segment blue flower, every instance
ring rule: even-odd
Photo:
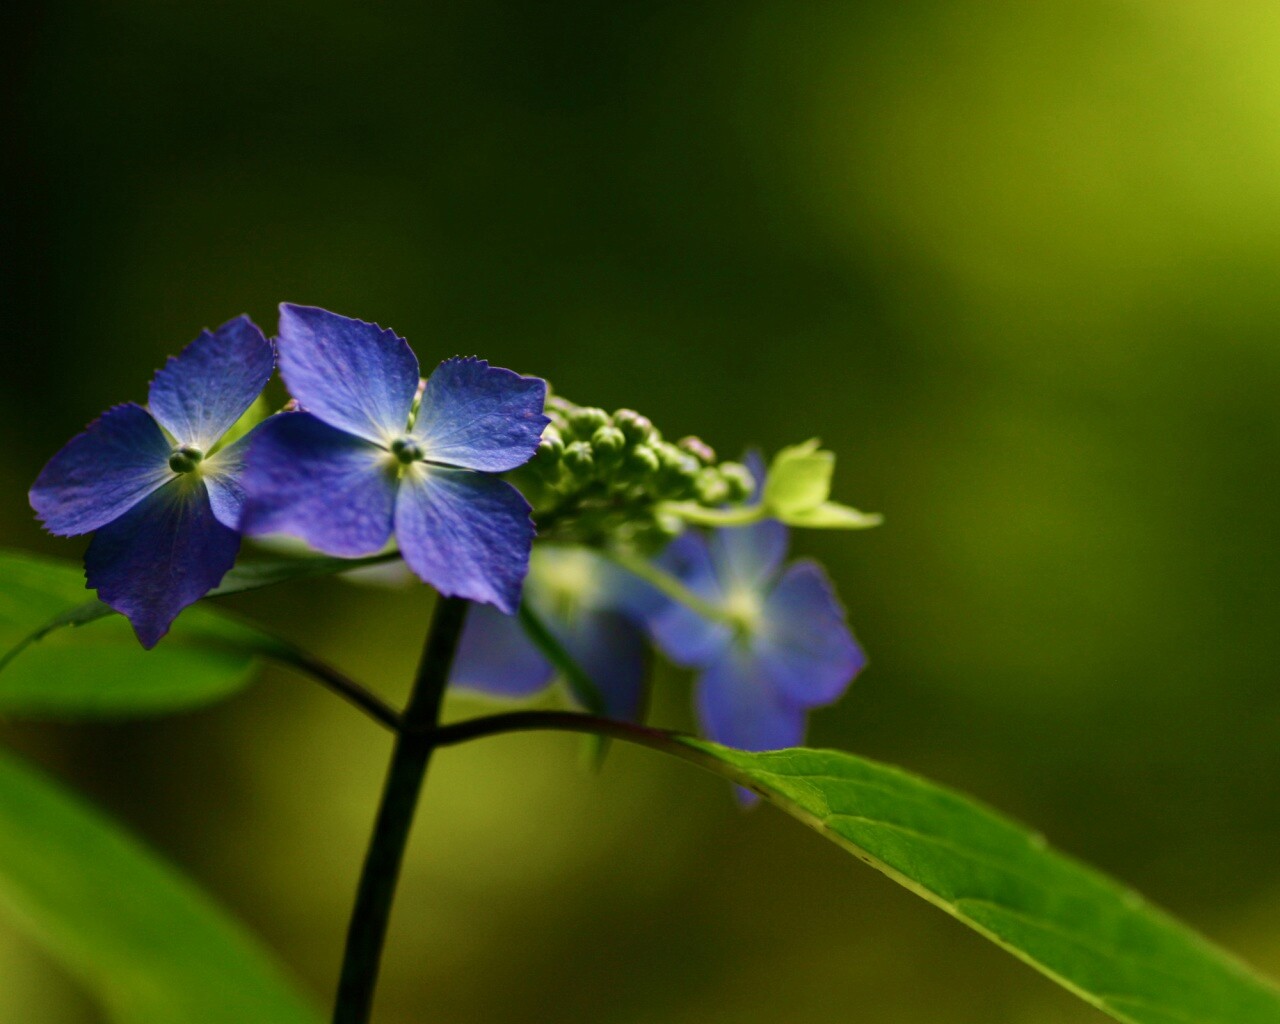
[[[517,490],[493,475],[519,466],[535,454],[544,425],[545,382],[491,366],[479,359],[459,358],[443,361],[426,383],[415,417],[420,365],[406,342],[391,331],[316,308],[283,304],[277,341],[283,379],[305,411],[274,416],[256,431],[245,476],[248,498],[241,526],[247,534],[288,533],[333,556],[356,557],[382,550],[394,532],[406,564],[438,592],[492,604],[508,614],[516,610],[534,533],[529,506]]]
[[[716,530],[709,541],[692,530],[674,541],[658,560],[694,594],[720,611],[717,617],[706,616],[678,602],[670,602],[651,618],[652,633],[659,646],[678,664],[697,669],[696,706],[703,733],[715,741],[746,750],[767,750],[797,745],[803,740],[808,710],[837,701],[867,660],[846,624],[845,614],[822,568],[807,559],[782,567],[788,543],[787,527],[768,519],[748,527]]]
[[[643,622],[662,600],[652,588],[588,548],[544,543],[534,550],[523,599],[600,692],[606,714],[616,718],[635,719],[641,714],[648,663],[648,644]],[[536,694],[552,682],[557,671],[533,643],[516,620],[481,607],[470,613],[453,666],[453,684],[501,697],[522,698]]]
[[[49,460],[28,494],[31,505],[49,532],[67,537],[96,531],[85,555],[87,586],[97,591],[101,600],[129,618],[143,646],[151,648],[165,635],[177,614],[216,586],[235,561],[240,539],[237,529],[243,497],[240,480],[247,437],[215,452],[215,445],[258,396],[274,370],[274,352],[260,330],[244,315],[196,339],[156,374],[149,388],[149,410],[131,402],[111,408]]]

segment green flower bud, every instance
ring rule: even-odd
[[[657,448],[661,465],[658,480],[659,486],[666,496],[676,500],[680,500],[693,496],[696,476],[702,467],[696,458],[673,445],[662,442]]]
[[[661,466],[661,462],[657,451],[648,444],[639,444],[627,452],[625,458],[625,465],[628,473],[639,481],[647,480],[657,474]]]
[[[672,514],[662,513],[654,517],[653,531],[663,542],[671,540],[679,536],[684,532],[685,524],[681,518]]]
[[[537,450],[533,458],[528,464],[531,471],[540,476],[548,483],[554,483],[559,476],[562,458],[565,447],[563,439],[557,429],[549,425],[544,431]]]
[[[626,440],[621,430],[613,426],[606,425],[597,429],[592,436],[591,445],[595,459],[600,466],[606,468],[616,466],[622,462],[626,448]]]
[[[620,430],[629,444],[640,444],[650,441],[653,437],[655,432],[652,422],[646,417],[634,410],[624,408],[616,411],[613,415],[613,425]]]
[[[749,498],[756,488],[756,481],[748,468],[743,464],[736,462],[722,462],[718,468],[729,492],[726,501],[733,503],[740,503]]]
[[[588,478],[594,473],[594,459],[591,446],[585,441],[576,441],[565,447],[561,460],[563,465],[576,479],[583,480]]]
[[[717,469],[713,467],[705,467],[698,472],[694,484],[695,492],[699,503],[708,506],[718,506],[723,504],[727,501],[730,492],[727,484]]]
[[[574,434],[581,439],[590,439],[597,429],[609,423],[609,416],[603,409],[592,407],[580,407],[568,413],[569,424]]]
[[[537,456],[552,461],[558,462],[565,449],[565,443],[561,431],[554,425],[548,425],[544,430],[540,440]]]
[[[681,439],[676,443],[680,449],[695,457],[704,465],[713,465],[716,461],[716,453],[712,448],[699,438],[691,435]]]
[[[555,428],[562,436],[568,433],[570,430],[567,417],[560,411],[549,408],[547,408],[545,414],[549,420],[549,426]]]

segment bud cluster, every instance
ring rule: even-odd
[[[628,408],[609,413],[599,408],[577,405],[555,394],[547,398],[546,414],[552,422],[545,428],[536,457],[514,477],[532,504],[540,534],[555,533],[584,543],[600,543],[613,538],[644,548],[654,548],[682,531],[682,520],[659,511],[662,502],[692,502],[711,508],[744,501],[756,486],[751,474],[740,462],[718,462],[715,451],[700,438],[689,436],[672,443],[664,439],[648,418]]]

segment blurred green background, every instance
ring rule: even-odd
[[[6,364],[0,383],[0,541],[73,558],[82,545],[41,535],[24,494],[45,459],[109,403],[143,399],[151,371],[203,328],[247,311],[270,331],[284,298],[383,322],[408,337],[426,364],[462,352],[545,377],[575,401],[641,408],[672,436],[696,430],[724,453],[818,436],[841,454],[835,497],[888,516],[880,531],[797,539],[829,565],[873,664],[840,706],[814,715],[810,739],[895,762],[969,791],[1043,829],[1058,845],[1122,877],[1273,975],[1280,975],[1280,535],[1280,7],[1258,0],[864,3],[374,4],[109,1],[27,6],[12,37],[6,205],[18,238],[5,301]],[[1102,1017],[880,876],[768,809],[742,815],[719,782],[647,752],[617,749],[600,777],[582,769],[576,740],[548,735],[498,739],[441,754],[431,777],[391,936],[378,1021],[749,1022],[1090,1022]],[[262,932],[322,1001],[330,997],[356,874],[388,750],[387,737],[311,685],[274,671],[242,698],[193,715],[101,726],[6,723],[3,738],[113,810]],[[398,698],[415,656],[428,598],[327,582],[243,597],[240,605]],[[95,1011],[58,967],[0,922],[0,1019],[42,1024],[97,1022]],[[662,670],[655,719],[689,724],[687,678]]]

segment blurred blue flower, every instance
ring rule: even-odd
[[[277,415],[256,430],[244,479],[248,497],[241,526],[247,534],[287,533],[333,556],[356,557],[382,550],[394,531],[403,559],[419,577],[442,593],[491,604],[509,614],[516,610],[534,533],[529,506],[517,490],[493,475],[519,466],[535,454],[544,425],[545,383],[469,357],[442,362],[427,382],[415,417],[420,365],[406,342],[388,329],[316,308],[283,304],[277,341],[283,378],[304,411]]]
[[[577,546],[541,544],[533,552],[523,600],[598,689],[608,716],[633,720],[641,715],[648,662],[648,644],[643,623],[662,598],[648,585],[592,550]],[[451,679],[455,685],[502,697],[519,698],[531,696],[548,686],[558,673],[516,620],[480,606],[470,612],[455,660]]]
[[[149,411],[132,402],[113,407],[72,440],[45,466],[28,494],[31,505],[49,532],[67,537],[97,531],[85,554],[87,587],[97,590],[100,600],[128,617],[144,647],[151,648],[163,637],[180,611],[217,586],[234,562],[239,546],[238,524],[243,498],[241,479],[247,437],[214,452],[215,445],[260,394],[274,370],[274,349],[248,317],[242,316],[201,335],[157,373],[149,387]]]
[[[676,663],[699,670],[695,703],[703,733],[715,741],[746,750],[767,750],[797,745],[803,740],[808,710],[837,701],[867,661],[846,623],[844,611],[820,565],[806,559],[782,568],[788,544],[788,528],[770,519],[747,527],[716,530],[709,540],[692,530],[670,544],[658,562],[700,599],[721,612],[714,618],[673,600],[650,618],[656,644]]]

